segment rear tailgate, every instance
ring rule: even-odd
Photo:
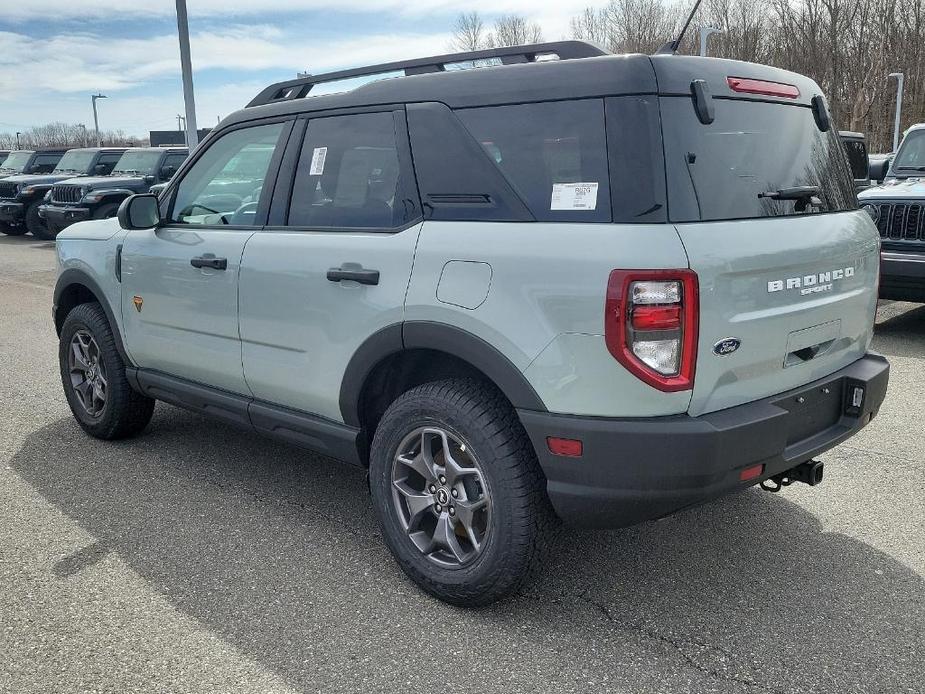
[[[694,415],[715,411],[789,390],[838,370],[863,356],[869,345],[876,306],[879,246],[867,213],[860,211],[846,213],[788,218],[785,224],[776,218],[749,221],[748,234],[742,233],[740,221],[676,225],[700,284],[700,330],[696,374],[689,412]],[[737,350],[724,355],[716,346],[728,337],[742,342]]]
[[[776,69],[732,61],[692,59],[671,61],[653,59],[657,66],[668,193],[669,220],[674,222],[700,286],[700,327],[694,386],[689,412],[696,416],[774,395],[828,375],[861,357],[869,346],[876,307],[880,240],[870,217],[858,208],[854,183],[840,138],[826,111],[818,86],[807,78]],[[707,85],[706,106],[690,96],[698,83]]]

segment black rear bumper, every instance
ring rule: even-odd
[[[915,252],[883,250],[881,256],[880,298],[904,301],[925,302],[925,252]]]
[[[852,436],[875,416],[885,396],[890,364],[880,355],[870,354],[828,377],[783,394],[698,417],[682,415],[655,418],[613,419],[561,415],[520,410],[520,418],[530,437],[547,480],[548,494],[557,514],[567,523],[588,527],[621,527],[660,517],[749,486],[801,464]],[[582,440],[583,448],[581,457],[556,456],[549,451],[547,436]],[[741,470],[763,464],[761,474],[744,482],[740,480]],[[863,387],[863,401],[858,408],[847,407],[855,387]]]

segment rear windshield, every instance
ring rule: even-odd
[[[868,177],[868,159],[865,141],[845,138],[843,143],[854,180],[866,180]]]
[[[839,136],[833,127],[822,133],[817,126],[811,109],[807,107],[742,100],[714,99],[715,121],[707,126],[699,121],[689,97],[664,97],[660,99],[669,197],[669,217],[676,222],[739,219],[837,212],[858,208],[855,189]],[[778,190],[815,187],[814,196],[800,200],[773,199]]]

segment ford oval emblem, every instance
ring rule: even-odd
[[[741,346],[741,340],[734,337],[728,337],[720,340],[714,344],[713,349],[714,354],[721,356],[728,355],[736,351]]]

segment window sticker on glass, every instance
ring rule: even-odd
[[[327,147],[314,148],[310,168],[310,176],[323,175],[327,151]]]
[[[580,182],[578,183],[557,183],[553,185],[550,210],[554,211],[573,210],[596,210],[599,182]]]

